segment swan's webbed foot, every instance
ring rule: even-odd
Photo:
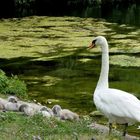
[[[109,136],[111,134],[112,130],[112,123],[109,123]]]
[[[125,123],[124,125],[123,136],[125,136],[127,132],[128,123]]]

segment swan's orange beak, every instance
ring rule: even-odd
[[[90,49],[95,47],[95,44],[93,43],[91,43],[88,48]]]

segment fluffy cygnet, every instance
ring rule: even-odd
[[[45,106],[42,106],[42,107],[39,112],[41,114],[45,117],[53,117],[54,115],[53,116],[53,111],[49,108]]]
[[[26,107],[25,106],[25,104],[26,106],[27,104],[26,109],[28,105],[28,109],[29,108],[35,112],[41,111],[40,110],[42,106],[43,105],[39,105],[35,103],[31,103],[23,101],[18,101],[18,104],[20,104],[20,108]],[[22,104],[23,106],[21,106]]]
[[[8,101],[4,106],[6,111],[19,111],[19,104],[17,102],[17,98],[14,96],[10,96],[8,97]]]
[[[60,105],[54,105],[52,109],[53,112],[55,116],[60,117],[60,119],[65,120],[79,120],[79,115],[67,109],[62,109]]]
[[[19,111],[19,107],[17,103],[7,102],[4,107],[5,107],[5,110],[8,111]]]
[[[27,104],[22,104],[21,106],[20,104],[19,111],[24,112],[24,114],[28,116],[32,116],[36,114],[37,113],[35,109]]]

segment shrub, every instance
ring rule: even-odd
[[[0,70],[0,93],[5,93],[5,88],[6,88],[8,84],[7,85],[8,79],[8,77],[6,76],[4,71]]]
[[[19,76],[14,76],[12,75],[11,77],[7,77],[4,71],[0,70],[0,93],[4,94],[8,94],[15,95],[19,97],[27,97],[27,88],[25,82],[20,80],[18,77]]]

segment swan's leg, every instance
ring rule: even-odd
[[[111,134],[112,130],[112,123],[109,123],[109,136]]]
[[[125,136],[127,132],[128,123],[123,124],[126,125],[124,127],[123,136]]]

